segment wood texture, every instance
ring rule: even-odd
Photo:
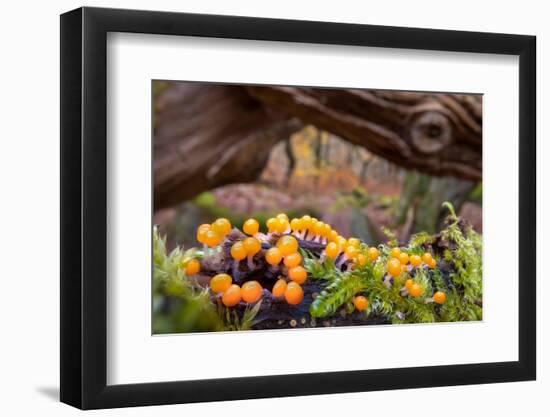
[[[170,206],[194,196],[202,191],[235,182],[249,182],[255,180],[262,171],[267,161],[271,148],[280,140],[286,138],[302,125],[296,120],[272,110],[260,104],[241,87],[200,84],[175,83],[165,90],[157,101],[155,124],[154,159],[155,209]]]
[[[482,148],[481,133],[481,96],[450,94],[440,94],[340,89],[322,89],[287,87],[248,87],[249,92],[267,105],[298,117],[305,123],[315,125],[355,144],[363,146],[372,152],[400,166],[439,176],[449,175],[472,180],[481,180],[481,152]]]

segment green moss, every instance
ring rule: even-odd
[[[481,182],[480,181],[470,193],[468,196],[467,200],[470,201],[474,202],[481,205],[483,197],[482,194],[483,187]]]
[[[156,226],[153,232],[153,332],[157,334],[164,333],[247,330],[252,327],[255,318],[260,308],[261,302],[247,307],[241,316],[233,309],[228,309],[220,303],[216,304],[211,301],[209,290],[197,284],[186,276],[182,267],[191,259],[202,257],[202,252],[195,249],[184,251],[178,246],[168,254],[166,250],[166,238],[160,237]]]
[[[469,225],[461,225],[457,216],[451,211],[448,227],[441,234],[442,238],[453,244],[444,252],[445,259],[452,267],[450,278],[456,288],[454,292],[455,298],[442,307],[442,314],[457,320],[480,320],[482,316],[482,310],[480,306],[482,299],[482,243],[481,236]]]
[[[314,300],[310,307],[310,314],[314,317],[328,317],[333,315],[341,308],[345,308],[356,294],[366,295],[370,303],[366,313],[386,316],[394,323],[425,323],[439,321],[457,321],[480,320],[482,316],[481,302],[482,292],[482,282],[481,237],[469,226],[460,224],[452,206],[447,202],[444,206],[449,210],[448,226],[441,232],[441,238],[448,246],[439,262],[445,261],[450,267],[450,274],[445,280],[440,269],[417,268],[392,279],[387,276],[385,270],[391,248],[396,244],[394,236],[390,235],[390,243],[379,245],[381,255],[375,263],[368,262],[365,266],[346,272],[341,272],[334,267],[334,263],[330,260],[321,261],[305,254],[305,266],[312,279],[326,280],[326,285],[318,298]],[[413,236],[405,247],[406,253],[422,254],[428,246],[435,242],[435,237],[422,233]],[[422,295],[418,297],[410,297],[403,293],[404,282],[411,277],[422,289]],[[431,297],[435,291],[445,291],[448,300],[441,306],[432,302]]]
[[[366,289],[366,281],[360,277],[349,274],[346,273],[332,280],[324,289],[321,293],[311,304],[309,310],[311,316],[317,318],[330,316],[335,314],[339,308],[349,301],[356,294]]]
[[[261,300],[253,305],[248,305],[242,314],[242,318],[234,309],[224,307],[220,302],[218,306],[218,315],[223,322],[224,330],[231,331],[237,331],[250,330],[255,323],[255,318],[261,307],[262,302]]]
[[[182,267],[186,262],[200,254],[194,249],[183,252],[179,246],[168,254],[166,250],[166,238],[160,237],[156,226],[153,231],[153,333],[160,333],[199,332],[204,331],[223,330],[223,324],[219,319],[215,307],[210,301],[208,290],[197,285],[186,276]]]

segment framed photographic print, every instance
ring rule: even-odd
[[[535,40],[532,36],[128,10],[82,8],[61,15],[61,401],[85,409],[531,380],[536,376],[535,257]]]

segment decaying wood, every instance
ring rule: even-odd
[[[194,196],[202,191],[236,182],[249,182],[255,180],[260,174],[265,166],[271,149],[276,142],[287,137],[300,127],[300,122],[261,105],[246,92],[243,87],[201,84],[175,83],[165,90],[157,101],[154,138],[154,159],[155,209],[171,206]]]
[[[331,89],[264,86],[239,86],[191,83],[172,83],[157,97],[155,113],[154,154],[155,209],[166,207],[185,200],[207,189],[235,182],[248,182],[256,179],[264,167],[272,147],[304,125],[312,124],[405,168],[412,169],[436,176],[450,176],[471,180],[480,180],[482,167],[481,114],[481,96],[454,94],[440,94],[344,89]]]

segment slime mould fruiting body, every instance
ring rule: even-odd
[[[267,220],[263,233],[258,220],[247,219],[240,230],[223,218],[198,226],[196,236],[203,249],[194,252],[194,256],[184,259],[181,266],[186,279],[202,283],[210,294],[210,302],[223,311],[230,309],[241,314],[255,306],[253,328],[309,327],[363,324],[472,320],[481,320],[481,239],[474,230],[455,216],[452,210],[446,229],[438,235],[431,236],[420,234],[412,237],[406,245],[381,245],[371,246],[357,238],[345,238],[329,225],[308,215],[290,220],[284,212]]]

